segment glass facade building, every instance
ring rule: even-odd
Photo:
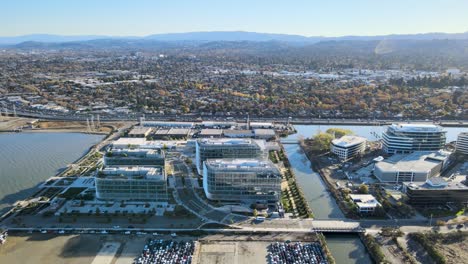
[[[446,142],[446,131],[444,131],[442,127],[436,125],[418,124],[393,124],[388,127],[386,132],[383,133],[383,149],[387,154],[408,153],[416,151],[436,151],[442,149]]]
[[[160,201],[168,201],[166,174],[163,167],[159,166],[154,167],[108,167],[98,172],[95,178],[96,190],[96,198],[104,200],[137,200]]]
[[[281,175],[277,167],[270,160],[250,159],[209,159],[204,162],[203,179],[203,185],[206,196],[212,200],[235,201],[241,201],[255,203],[275,203],[279,200],[281,192]]]
[[[196,145],[196,162],[197,170],[200,175],[203,175],[203,162],[208,159],[230,159],[237,158],[241,159],[250,158],[265,158],[265,153],[264,149],[265,141],[261,140],[245,139],[228,139],[224,138],[222,139],[201,139],[197,140]]]

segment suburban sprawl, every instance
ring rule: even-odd
[[[115,42],[109,49],[102,49],[100,42],[39,45],[34,42],[0,47],[0,131],[11,134],[70,132],[102,136],[81,157],[36,186],[32,195],[13,204],[0,217],[0,263],[91,263],[95,264],[202,263],[345,263],[349,258],[366,263],[466,263],[468,256],[468,88],[468,60],[448,56],[443,59],[427,51],[434,45],[446,45],[437,41],[419,47],[427,56],[408,55],[415,47],[400,53],[387,53],[385,45],[371,50],[365,42],[353,45],[334,43],[285,47],[281,43],[219,42],[174,44]],[[340,257],[332,238],[352,237],[365,250]],[[456,140],[449,140],[447,128],[457,128]],[[298,129],[309,124],[315,131],[299,134]]]

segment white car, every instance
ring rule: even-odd
[[[171,237],[176,237],[177,236],[176,233],[171,233]]]
[[[65,231],[63,230],[61,230],[57,233],[61,234],[65,234]]]

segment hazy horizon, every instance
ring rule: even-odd
[[[468,10],[468,2],[452,0],[442,1],[433,0],[423,1],[406,1],[402,0],[388,1],[361,0],[351,1],[334,0],[325,2],[294,0],[286,2],[259,0],[255,1],[240,0],[235,2],[221,2],[212,0],[198,1],[181,0],[176,2],[108,0],[97,1],[83,0],[58,1],[54,0],[35,1],[31,0],[9,1],[2,4],[1,24],[6,26],[0,28],[0,36],[10,37],[35,34],[44,34],[74,36],[89,35],[124,36],[134,36],[138,37],[155,34],[224,31],[241,31],[291,35],[335,37],[342,36],[375,36],[397,34],[453,33],[468,32],[468,17],[463,10]]]
[[[26,36],[41,35],[48,36],[46,35],[55,36],[68,36],[72,37],[79,36],[94,36],[116,38],[124,38],[129,37],[142,38],[154,35],[175,34],[205,33],[238,32],[248,33],[269,34],[286,35],[308,37],[338,38],[343,37],[351,36],[364,37],[373,37],[395,35],[414,35],[437,34],[461,34],[468,33],[468,29],[460,32],[428,32],[406,33],[398,33],[398,32],[386,34],[370,35],[366,35],[348,34],[335,36],[319,35],[309,35],[294,34],[271,32],[250,31],[240,30],[224,30],[202,31],[196,31],[174,32],[152,33],[144,35],[121,35],[99,34],[58,34],[43,32],[25,34],[15,35],[0,35],[0,37],[17,37]]]

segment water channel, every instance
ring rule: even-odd
[[[298,144],[284,144],[284,148],[298,182],[304,193],[305,197],[317,219],[323,219],[342,218],[344,217],[335,200],[329,193],[319,174],[313,171],[310,162],[303,152]],[[338,264],[343,263],[372,263],[371,258],[357,235],[351,235],[341,234],[333,235],[326,235],[327,243],[335,259]],[[324,132],[330,128],[342,128],[351,130],[357,135],[365,137],[369,140],[378,140],[386,127],[380,126],[357,126],[335,125],[294,125],[298,133],[288,136],[287,140],[312,137],[319,132]],[[447,142],[455,141],[458,134],[464,131],[468,131],[466,127],[462,128],[458,127],[447,127]]]

